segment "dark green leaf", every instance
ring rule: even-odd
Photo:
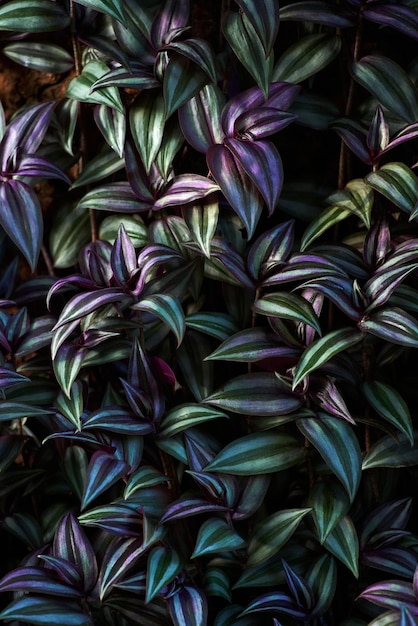
[[[396,426],[399,430],[407,436],[412,446],[414,442],[413,430],[413,426],[408,406],[400,394],[393,388],[385,383],[374,380],[363,384],[363,389],[366,399],[380,416]]]
[[[0,7],[0,29],[22,32],[47,32],[60,30],[66,28],[70,22],[70,16],[57,4],[48,0],[12,0]]]
[[[341,38],[336,35],[330,35],[326,33],[317,33],[306,36],[292,45],[282,54],[274,68],[273,73],[273,81],[285,81],[293,83],[300,83],[323,69],[339,54],[341,47]]]
[[[357,534],[352,519],[346,516],[342,518],[333,531],[329,534],[325,540],[324,545],[329,551],[348,567],[357,579],[359,573],[358,569],[359,547]]]

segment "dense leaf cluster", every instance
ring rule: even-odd
[[[417,369],[418,327],[418,155],[418,6],[416,0],[290,0],[232,0],[212,9],[219,28],[219,37],[196,35],[197,2],[184,0],[7,0],[0,5],[1,54],[34,72],[55,74],[64,95],[55,101],[37,101],[12,112],[0,110],[0,462],[1,620],[17,625],[108,626],[238,626],[310,624],[314,626],[411,626],[418,620],[418,530],[414,503],[418,474]],[[45,204],[39,183],[53,178],[53,202]]]

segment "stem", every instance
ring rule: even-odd
[[[78,77],[81,73],[81,54],[80,50],[79,41],[76,32],[75,16],[75,12],[74,1],[70,0],[70,8],[71,30],[71,36],[73,52],[74,60],[76,74]]]
[[[41,252],[48,272],[49,276],[55,276],[53,265],[49,254],[44,244],[42,244],[41,248]]]
[[[90,221],[91,241],[94,242],[98,239],[98,230],[96,217],[96,213],[95,209],[89,208]]]

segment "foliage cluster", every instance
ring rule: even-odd
[[[418,486],[417,350],[418,346],[418,179],[416,174],[418,123],[418,3],[414,0],[360,0],[322,1],[230,0],[217,7],[218,37],[196,35],[189,0],[10,0],[0,5],[1,54],[32,71],[54,74],[65,87],[65,97],[28,104],[0,118],[0,254],[0,464],[1,620],[15,624],[229,626],[285,625],[410,626],[418,620],[418,530],[413,498]],[[46,206],[38,190],[43,180],[52,180],[53,201]]]

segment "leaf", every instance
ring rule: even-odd
[[[386,608],[399,610],[401,607],[408,610],[413,616],[418,615],[418,608],[416,598],[413,589],[412,584],[406,582],[393,580],[391,581],[376,583],[366,588],[360,595],[360,597],[367,599],[375,604]]]
[[[100,152],[89,161],[83,168],[83,170],[74,182],[71,188],[74,189],[84,185],[89,185],[105,178],[123,169],[124,165],[124,160],[112,150],[105,149]]]
[[[85,194],[77,205],[77,211],[81,211],[81,209],[91,209],[118,212],[119,213],[136,213],[149,210],[151,206],[148,199],[138,199],[134,194],[128,182],[123,181],[99,186]]]
[[[329,481],[325,482],[321,481],[314,484],[309,495],[309,503],[312,508],[312,513],[318,533],[319,541],[323,544],[326,538],[343,516],[348,512],[349,506],[349,501],[346,493],[339,484],[333,481]]]
[[[120,289],[116,287],[109,288],[82,293],[74,296],[70,299],[64,307],[57,323],[53,330],[57,330],[63,325],[69,324],[74,321],[79,321],[81,318],[86,317],[101,307],[110,304],[118,302],[122,304],[130,302],[132,298],[126,294]]]
[[[332,5],[327,2],[320,0],[304,0],[280,7],[280,20],[285,21],[295,20],[300,21],[314,22],[338,28],[345,28],[353,25],[352,17],[350,13],[338,5]]]
[[[363,460],[362,466],[363,470],[379,467],[391,467],[395,468],[412,466],[418,464],[418,443],[414,443],[412,447],[409,438],[405,435],[401,434],[396,438],[389,435],[382,438],[372,445],[370,449],[366,454]],[[417,433],[414,431],[414,438],[416,442]]]
[[[363,319],[358,325],[360,329],[387,341],[403,346],[418,347],[418,323],[415,318],[401,309],[394,307],[390,308],[380,309]]]
[[[364,16],[368,20],[391,27],[408,36],[417,39],[418,17],[415,7],[404,5],[394,2],[384,0],[375,2],[365,7]]]
[[[232,529],[224,519],[213,517],[204,522],[200,527],[193,552],[190,558],[197,558],[206,555],[226,551],[234,551],[244,548],[246,544],[245,540]]]
[[[226,445],[216,457],[206,466],[205,471],[227,473],[245,476],[278,472],[298,464],[305,456],[305,449],[291,436],[282,433],[262,432],[256,432],[249,435],[238,438]]]
[[[230,590],[230,583],[228,574],[220,567],[210,566],[205,569],[203,585],[204,586],[204,590],[207,596],[212,596],[224,598],[230,605],[232,601]]]
[[[170,521],[181,519],[203,513],[209,513],[213,514],[217,512],[224,512],[230,510],[227,506],[210,502],[205,498],[194,495],[194,492],[186,491],[176,500],[172,503],[170,505],[160,519],[160,525]]]
[[[22,253],[28,262],[33,271],[37,264],[43,237],[43,221],[41,207],[35,192],[24,182],[17,180],[8,180],[10,181],[0,183],[0,223],[6,232]]]
[[[83,419],[82,429],[96,429],[118,434],[124,434],[132,436],[148,434],[153,431],[153,427],[151,423],[145,420],[140,420],[134,417],[129,409],[118,405],[107,405],[104,407],[93,411]]]
[[[130,108],[129,115],[129,120],[131,132],[137,149],[140,155],[146,171],[149,174],[151,167],[160,148],[164,132],[165,116],[165,109],[164,100],[162,94],[151,91],[143,91],[136,99]]]
[[[306,582],[311,587],[315,600],[315,604],[312,613],[313,616],[325,614],[333,601],[337,583],[337,568],[335,560],[329,554],[325,554],[315,562],[306,575]]]
[[[155,485],[165,483],[171,479],[150,466],[143,465],[133,473],[131,474],[125,488],[124,497],[127,500],[134,493],[138,490]]]
[[[413,430],[413,426],[408,406],[400,394],[392,387],[384,383],[375,380],[363,383],[363,391],[367,400],[379,415],[397,427],[401,432],[407,436],[412,446],[414,442]]]
[[[146,312],[156,316],[169,327],[175,335],[177,340],[177,347],[181,344],[186,330],[185,319],[182,307],[178,299],[168,294],[154,294],[142,299],[131,307],[132,309]]]
[[[65,268],[74,265],[77,261],[80,250],[90,241],[90,219],[89,214],[84,207],[80,207],[72,205],[64,205],[57,214],[51,228],[49,239],[50,251],[55,267],[60,268]]]
[[[9,58],[15,62],[25,67],[44,72],[59,74],[70,71],[74,64],[73,57],[62,47],[52,43],[32,42],[24,41],[26,42],[17,42],[4,46],[3,53]]]
[[[160,433],[162,437],[170,437],[190,428],[197,426],[197,425],[214,419],[227,418],[227,414],[207,406],[196,404],[183,404],[177,406],[169,411],[164,417],[160,425]]]
[[[320,367],[334,356],[339,353],[353,346],[361,341],[363,337],[362,333],[349,327],[333,331],[314,341],[303,353],[295,369],[293,383],[294,390],[306,375]]]
[[[66,600],[65,602],[49,599],[42,596],[31,595],[21,597],[9,604],[0,614],[0,620],[20,620],[30,624],[55,626],[60,623],[63,626],[92,626],[93,623],[88,615],[82,611],[78,603]]]
[[[324,542],[324,546],[343,563],[347,566],[357,579],[359,574],[358,568],[359,547],[357,534],[353,523],[350,517],[347,516],[342,518],[334,529],[327,537]]]
[[[195,38],[182,41],[172,42],[164,48],[167,50],[172,50],[184,56],[192,61],[209,76],[212,82],[216,84],[217,80],[216,64],[213,50],[207,42],[201,39],[196,39]]]
[[[222,143],[224,137],[224,133],[220,122],[221,112],[224,102],[224,95],[217,85],[207,84],[192,98],[179,108],[178,114],[181,129],[184,136],[188,143],[199,152],[205,153],[212,144],[218,144]]]
[[[280,195],[283,183],[283,170],[281,158],[275,146],[269,142],[263,141],[243,141],[232,138],[228,138],[224,141],[224,145],[229,149],[246,172],[264,199],[267,205],[269,216],[273,213],[279,200]]]
[[[159,546],[152,549],[148,557],[146,588],[146,603],[150,602],[159,592],[163,587],[169,583],[179,574],[183,567],[183,563],[179,554],[173,549],[167,550],[165,547]]]
[[[254,18],[251,21],[246,13],[230,13],[224,21],[222,26],[225,37],[234,52],[240,61],[252,76],[267,98],[270,84],[272,79],[273,55],[272,51],[266,56],[263,44],[253,24]]]
[[[306,621],[307,615],[306,611],[296,603],[296,602],[287,592],[273,592],[262,595],[250,602],[250,603],[240,615],[242,616],[250,613],[267,612],[269,613],[274,612],[291,617],[298,621]]]
[[[122,24],[126,25],[125,15],[123,10],[123,6],[116,0],[76,0],[77,3],[85,6],[96,11],[101,12],[114,18],[121,22]]]
[[[243,222],[248,234],[249,239],[253,235],[262,211],[262,200],[256,187],[244,169],[227,147],[223,145],[213,145],[209,149],[206,155],[208,165],[212,174],[219,185],[222,192],[233,209]]]
[[[113,86],[98,89],[92,91],[93,84],[102,76],[107,73],[108,69],[107,65],[100,61],[89,61],[83,68],[81,75],[71,79],[66,88],[66,97],[83,102],[87,102],[104,105],[113,108],[123,115],[124,109],[118,89]]]
[[[163,7],[157,13],[152,23],[151,31],[147,25],[144,30],[148,35],[150,30],[151,41],[152,45],[157,49],[161,48],[164,44],[169,42],[172,37],[172,33],[187,26],[190,8],[189,4],[189,0],[165,0]]]
[[[101,133],[110,147],[117,153],[121,159],[124,155],[124,146],[126,130],[126,118],[125,114],[111,107],[104,104],[100,104],[94,108],[94,120]]]
[[[9,31],[28,32],[50,32],[64,29],[70,24],[70,16],[58,5],[48,0],[12,0],[0,7],[0,29]]]
[[[164,128],[163,138],[156,159],[156,165],[162,177],[166,181],[168,181],[173,171],[173,161],[184,143],[184,137],[182,133],[176,116],[169,119]]]
[[[2,472],[15,462],[17,458],[21,452],[24,445],[24,438],[18,435],[13,435],[5,434],[0,436],[0,472]]]
[[[318,217],[313,220],[306,229],[303,235],[300,248],[304,252],[313,242],[325,232],[331,228],[336,224],[348,218],[352,214],[351,210],[337,205],[328,207],[320,213]]]
[[[337,35],[330,35],[326,33],[315,33],[304,37],[287,48],[287,50],[283,53],[274,67],[273,72],[273,81],[286,81],[292,83],[300,83],[323,69],[336,58],[341,49],[341,37]]]
[[[277,335],[260,327],[254,327],[236,333],[229,337],[208,356],[207,355],[206,360],[221,360],[241,362],[255,362],[266,358],[291,359],[297,359],[299,355],[299,351],[285,346],[278,342]]]
[[[171,618],[173,621],[174,626],[207,626],[208,605],[205,594],[199,589],[186,584],[181,590],[168,598],[168,606]]]
[[[285,545],[293,534],[305,515],[311,511],[309,507],[308,508],[292,509],[281,510],[271,515],[267,516],[261,521],[257,523],[251,536],[248,548],[248,555],[247,566],[251,567],[264,562],[274,555]]]
[[[184,210],[184,219],[192,234],[196,242],[200,247],[207,258],[210,258],[211,252],[211,245],[216,229],[218,223],[219,207],[218,202],[209,202],[189,207]]]
[[[394,162],[385,164],[378,170],[367,175],[366,180],[371,186],[401,209],[411,214],[410,219],[414,219],[416,215],[414,210],[418,200],[418,178],[410,168],[402,163]]]
[[[72,513],[66,513],[59,522],[54,536],[53,547],[53,555],[59,557],[68,561],[75,566],[80,576],[83,590],[88,593],[96,583],[97,575],[97,566],[96,557],[93,549],[79,523]]]
[[[168,118],[181,106],[198,93],[207,82],[208,78],[205,72],[198,68],[187,59],[181,55],[175,54],[170,59],[164,73],[163,84],[163,88],[166,116]]]
[[[64,598],[72,598],[79,599],[82,595],[80,591],[65,584],[52,574],[50,570],[37,567],[22,567],[12,570],[1,579],[0,584],[0,591],[15,591],[46,594],[47,595],[60,596]]]
[[[361,452],[357,438],[353,431],[352,426],[345,421],[332,417],[301,418],[297,422],[298,428],[319,452],[326,464],[344,486],[352,502],[357,492],[361,477]]]
[[[213,364],[205,361],[205,357],[210,353],[211,345],[206,337],[200,333],[192,330],[188,330],[185,335],[182,344],[176,354],[176,359],[187,386],[198,403],[202,401],[213,391]]]
[[[117,236],[120,227],[122,224],[126,232],[135,248],[143,248],[148,242],[148,232],[143,220],[139,215],[128,215],[119,214],[117,215],[111,215],[107,217],[100,223],[99,230],[99,239],[108,241],[113,244]]]
[[[180,206],[189,203],[195,202],[200,200],[219,190],[218,185],[208,178],[197,174],[181,174],[170,181],[160,194],[153,207],[154,211],[175,206]]]
[[[209,335],[221,341],[225,340],[230,335],[237,331],[237,327],[229,314],[209,311],[199,311],[198,313],[194,313],[186,316],[186,327],[196,330]]]
[[[266,58],[270,54],[277,36],[279,25],[279,3],[275,0],[262,0],[261,2],[257,0],[237,0],[237,3],[253,26],[263,46]]]
[[[361,58],[359,62],[353,64],[352,69],[353,78],[358,82],[375,97],[382,106],[387,108],[406,122],[412,123],[416,121],[418,117],[418,99],[414,85],[409,77],[401,67],[392,60],[386,57],[377,55],[368,55]]]
[[[254,305],[254,312],[271,317],[277,317],[281,319],[289,319],[295,322],[301,322],[310,326],[316,330],[321,335],[321,330],[319,321],[311,304],[304,298],[295,294],[281,292],[283,293],[275,293],[267,294],[263,297],[257,300]]]
[[[87,350],[86,348],[81,347],[67,343],[63,343],[59,348],[54,356],[53,363],[53,369],[58,383],[68,397],[70,397],[71,388],[82,366]]]
[[[281,383],[273,373],[264,373],[258,372],[242,375],[234,378],[225,383],[220,389],[204,399],[205,403],[214,405],[221,409],[244,415],[265,416],[271,416],[286,415],[299,408],[303,402],[302,398],[295,394],[291,393],[289,389]]]
[[[123,578],[125,578],[128,572],[145,550],[141,540],[134,538],[124,539],[116,538],[110,542],[103,558],[99,580],[99,596],[101,602],[106,597],[114,586]]]

